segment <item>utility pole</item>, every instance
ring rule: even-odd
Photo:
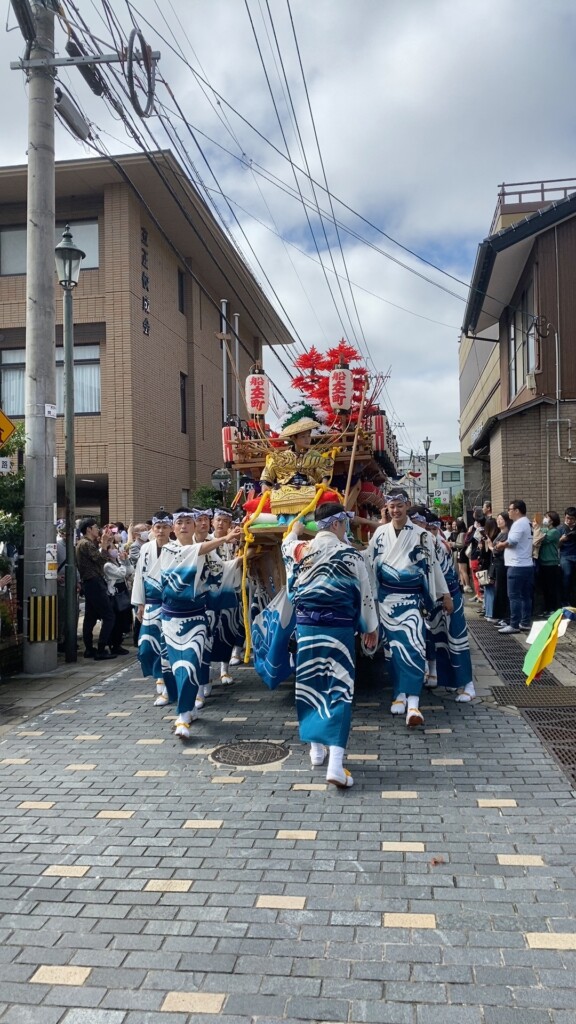
[[[28,78],[28,150],[25,413],[26,440],[24,461],[25,485],[24,594],[24,671],[33,675],[56,669],[57,655],[55,628],[56,579],[46,579],[47,545],[55,542],[56,473],[56,409],[54,258],[55,224],[54,73],[50,66],[29,67]],[[35,33],[30,52],[31,61],[54,58],[54,12],[38,0],[32,0],[31,7]]]

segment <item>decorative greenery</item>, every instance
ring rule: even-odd
[[[195,490],[191,491],[190,496],[190,507],[199,509],[206,508],[213,508],[215,504],[219,504],[222,500],[222,496],[220,491],[215,489],[209,485],[203,484],[197,486]]]

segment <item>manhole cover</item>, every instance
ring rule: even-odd
[[[264,741],[246,741],[237,743],[225,744],[215,749],[211,755],[211,759],[220,764],[238,767],[257,767],[280,761],[286,758],[290,753],[289,748],[282,745]]]
[[[492,696],[498,704],[519,707],[551,707],[560,708],[569,706],[576,707],[576,688],[571,688],[560,686],[540,686],[537,681],[530,686],[522,685],[508,685],[493,687]]]

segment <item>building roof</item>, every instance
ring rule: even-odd
[[[563,221],[576,215],[576,192],[566,198],[552,203],[530,214],[520,221],[486,238],[479,246],[461,332],[467,335],[482,335],[489,340],[488,332],[498,324],[503,311],[510,302],[535,240],[538,235]]]
[[[129,183],[142,203],[148,207],[159,227],[184,259],[189,259],[196,274],[200,265],[202,283],[217,304],[223,296],[230,300],[230,313],[236,312],[233,305],[241,303],[248,320],[243,315],[241,323],[242,332],[259,337],[264,344],[294,345],[295,340],[238,251],[224,232],[171,151],[162,150],[149,154],[128,154],[115,157],[60,161],[56,162],[55,185],[56,202],[73,198],[101,196],[104,187],[110,184]],[[27,165],[0,167],[0,194],[2,206],[25,204],[27,195]]]
[[[554,405],[554,400],[546,396],[539,396],[536,398],[523,404],[504,411],[496,415],[491,416],[483,425],[473,442],[468,448],[469,454],[473,457],[478,457],[488,448],[490,435],[497,423],[515,415],[523,414],[531,409],[544,404]]]

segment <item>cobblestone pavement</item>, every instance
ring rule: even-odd
[[[12,725],[0,738],[1,805],[0,1023],[13,1024],[203,1024],[220,1015],[225,1024],[309,1021],[402,1024],[568,1024],[576,1023],[575,793],[521,717],[486,704],[458,705],[447,697],[425,698],[426,729],[410,731],[388,713],[389,693],[372,680],[360,680],[348,760],[356,785],[346,792],[325,786],[323,768],[310,769],[306,750],[298,743],[291,684],[269,695],[250,668],[239,670],[234,688],[215,688],[188,747],[171,737],[170,709],[154,709],[150,683],[140,679],[131,663],[24,723]],[[208,756],[218,742],[264,738],[286,743],[290,756],[265,771],[218,767]],[[490,674],[484,662],[478,672],[486,685]]]

